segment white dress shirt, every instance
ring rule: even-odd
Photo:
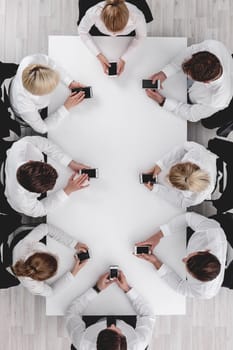
[[[147,35],[146,22],[143,13],[135,6],[131,4],[126,2],[126,5],[129,11],[129,16],[128,23],[122,31],[114,33],[108,30],[105,25],[101,18],[101,13],[107,1],[103,1],[90,8],[82,19],[78,27],[78,31],[82,40],[85,44],[95,56],[101,53],[100,49],[97,46],[89,33],[89,31],[94,24],[103,34],[111,36],[126,35],[130,33],[135,30],[136,36],[132,40],[129,46],[126,51],[121,57],[125,61],[127,61],[129,57],[135,49],[142,41]]]
[[[217,156],[209,151],[203,146],[197,143],[193,142],[185,142],[184,145],[176,147],[170,152],[166,154],[158,161],[155,163],[161,168],[161,172],[158,175],[157,179],[158,181],[153,188],[153,192],[157,194],[161,197],[175,205],[179,207],[186,208],[190,206],[196,205],[202,202],[207,199],[211,199],[211,194],[215,187],[217,171],[216,166],[216,162]],[[210,181],[209,185],[204,191],[200,192],[195,192],[180,190],[171,185],[168,181],[167,176],[172,166],[178,163],[183,163],[186,162],[190,162],[195,164],[199,166],[201,170],[205,171],[209,175]]]
[[[170,221],[169,223],[161,226],[160,228],[165,237],[178,232],[184,232],[186,235],[186,227],[188,226],[192,228],[195,232],[190,239],[187,246],[187,256],[192,253],[202,251],[210,250],[210,252],[217,257],[221,264],[221,269],[219,275],[214,280],[207,282],[203,282],[191,276],[191,274],[187,273],[187,280],[182,278],[173,270],[165,264],[162,265],[158,271],[158,273],[163,280],[173,289],[179,293],[186,296],[207,299],[214,297],[218,292],[221,287],[224,277],[225,265],[227,249],[227,242],[225,234],[220,225],[217,221],[205,217],[194,212],[190,212],[179,216]]]
[[[48,253],[53,254],[49,250],[47,246],[39,241],[45,236],[49,236],[62,244],[70,248],[74,249],[76,244],[78,243],[77,240],[59,229],[51,225],[45,224],[41,224],[35,228],[23,239],[14,247],[13,252],[13,265],[15,265],[17,261],[21,260],[25,261],[32,255],[38,252]],[[17,277],[23,286],[25,287],[33,294],[47,297],[55,294],[64,289],[69,287],[74,280],[73,274],[69,271],[60,277],[57,281],[50,285],[43,281],[37,281],[29,277]]]
[[[23,59],[20,64],[15,77],[12,82],[10,92],[10,101],[14,111],[24,120],[36,131],[43,134],[48,132],[48,130],[53,128],[70,113],[63,104],[56,112],[50,114],[44,121],[39,114],[39,110],[44,108],[48,106],[51,99],[52,93],[40,96],[34,95],[24,88],[22,80],[22,74],[24,69],[28,66],[32,64],[39,64],[48,66],[59,73],[61,82],[68,87],[73,79],[60,67],[51,59],[47,56],[42,54],[37,54],[28,56]]]
[[[82,318],[83,313],[88,305],[98,294],[92,287],[82,295],[74,300],[68,308],[65,316],[68,333],[74,346],[80,350],[96,350],[96,343],[99,332],[107,328],[106,319],[102,320],[87,328]],[[135,329],[123,321],[118,319],[116,325],[121,330],[123,335],[126,336],[127,342],[127,350],[144,350],[150,341],[155,321],[155,318],[152,313],[149,306],[142,297],[138,294],[133,287],[126,295],[134,308],[137,315],[137,321]]]
[[[31,192],[27,190],[19,184],[16,175],[18,168],[23,164],[31,160],[44,162],[43,152],[44,153],[56,161],[60,162],[62,165],[67,166],[71,162],[72,158],[64,153],[61,149],[48,139],[40,136],[27,136],[14,143],[12,147],[7,152],[7,157],[5,167],[5,173],[6,177],[5,184],[5,194],[8,201],[14,210],[32,217],[38,217],[47,215],[47,213],[55,208],[61,203],[68,198],[63,189],[53,193],[40,201],[37,199],[40,195],[39,193]]]
[[[214,40],[207,40],[197,44],[193,45],[187,48],[183,53],[178,55],[174,60],[162,69],[168,78],[182,69],[182,63],[190,58],[194,54],[201,51],[207,51],[215,55],[219,60],[222,66],[223,71],[221,76],[217,79],[208,83],[194,81],[189,91],[189,98],[193,104],[189,104],[182,102],[180,102],[170,98],[166,98],[164,105],[164,108],[176,114],[183,119],[195,122],[208,117],[220,110],[226,108],[229,104],[233,95],[233,60],[230,52],[221,42]]]

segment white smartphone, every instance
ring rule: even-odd
[[[109,276],[109,280],[113,280],[113,279],[118,277],[118,272],[119,266],[117,265],[111,265],[109,268],[110,271]]]

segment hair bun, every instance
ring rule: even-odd
[[[109,5],[116,6],[121,4],[125,2],[125,0],[107,0],[107,4]]]

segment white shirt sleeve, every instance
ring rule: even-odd
[[[146,37],[147,35],[147,31],[145,19],[143,14],[139,15],[137,15],[135,33],[136,31],[136,36],[133,38],[124,54],[122,55],[122,59],[125,61],[127,61],[131,55],[132,55],[135,50],[142,42]]]
[[[27,142],[31,143],[36,147],[43,153],[50,157],[54,160],[60,163],[64,166],[68,166],[72,159],[69,155],[65,153],[55,144],[50,140],[47,138],[39,136],[27,136],[23,139]]]
[[[153,329],[155,322],[155,318],[148,303],[137,293],[135,289],[132,288],[128,293],[126,293],[127,296],[131,302],[133,307],[136,312],[137,316],[137,321],[136,325],[135,332],[137,336],[137,343],[140,344],[140,348],[143,349],[149,344],[152,335]]]
[[[49,114],[47,118],[43,120],[41,117],[40,113],[35,108],[34,112],[30,111],[31,112],[22,112],[21,115],[22,119],[30,125],[32,129],[38,132],[39,133],[43,134],[47,133],[50,129],[55,128],[68,114],[69,116],[69,112],[63,104],[58,110],[51,114]]]
[[[199,201],[195,201],[192,197],[185,197],[182,192],[182,191],[174,189],[171,187],[166,186],[159,184],[155,184],[153,188],[152,192],[158,195],[175,206],[178,207],[185,209],[193,205],[198,204]]]
[[[78,32],[82,41],[95,56],[96,56],[101,52],[100,50],[94,42],[91,35],[90,36],[89,31],[94,24],[95,24],[96,18],[95,10],[95,6],[87,10],[87,11],[85,15],[82,19],[80,23],[78,28]]]
[[[211,106],[198,103],[190,104],[183,102],[177,101],[173,99],[169,98],[166,98],[163,108],[175,114],[183,119],[187,121],[187,120],[191,122],[196,122],[204,118],[206,118],[212,115],[216,112],[218,111],[218,109]]]
[[[78,349],[86,328],[85,324],[82,318],[83,313],[91,301],[97,296],[97,292],[92,288],[90,288],[83,294],[77,298],[73,300],[73,301],[70,305],[66,311],[65,317],[66,325],[68,333],[73,345]]]

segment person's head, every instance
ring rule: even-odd
[[[178,163],[171,167],[168,176],[168,178],[171,184],[175,187],[180,190],[188,190],[192,192],[201,192],[205,190],[209,185],[210,181],[209,175],[205,172],[201,170],[199,166],[193,163],[189,162],[186,162],[182,163]]]
[[[183,261],[186,265],[187,271],[195,278],[203,282],[206,282],[211,281],[216,278],[219,274],[220,273],[221,265],[219,261],[216,256],[212,254],[207,250],[208,251],[202,251],[189,254],[186,258],[183,259]]]
[[[60,80],[59,73],[48,66],[37,64],[31,64],[24,69],[22,75],[22,81],[24,88],[32,94],[35,95],[39,95],[39,96],[51,93],[57,86]]]
[[[37,281],[43,281],[48,279],[55,275],[56,272],[58,267],[57,259],[52,255],[48,253],[37,252],[32,255],[25,260],[26,261],[21,260],[17,261],[15,265],[12,268],[12,269],[16,276],[21,277],[29,277]]]
[[[127,350],[127,345],[126,338],[122,333],[120,329],[113,325],[111,325],[111,326],[103,330],[98,334],[97,341],[97,350]]]
[[[53,188],[56,182],[58,175],[56,170],[50,165],[46,163],[37,161],[30,161],[25,163],[18,168],[16,175],[19,184],[27,190],[31,192],[40,193],[44,193]]]
[[[129,17],[129,11],[125,3],[125,0],[106,0],[106,3],[103,9],[101,14],[101,18],[105,25],[108,30],[115,33],[123,30],[127,24]]]
[[[222,67],[220,62],[218,58],[213,54],[209,52],[205,51],[201,51],[192,55],[190,59],[182,63],[182,68],[185,74],[189,75],[193,80],[207,83],[216,79],[221,76],[222,71]]]

